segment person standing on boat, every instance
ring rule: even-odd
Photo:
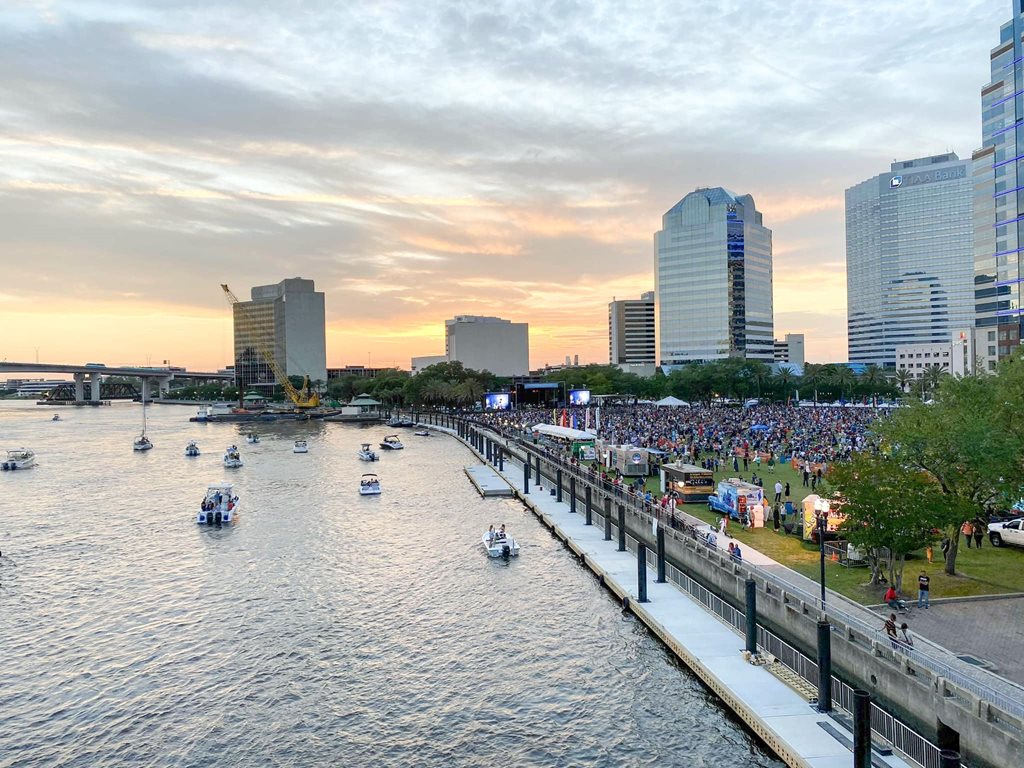
[[[492,543],[495,537],[495,530],[493,525],[490,525],[485,537],[488,545]]]

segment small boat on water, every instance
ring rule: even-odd
[[[185,457],[196,457],[200,456],[200,451],[196,442],[191,440],[187,445],[185,449]]]
[[[483,546],[489,557],[495,558],[500,557],[507,558],[519,555],[520,547],[518,543],[506,534],[503,529],[496,532],[490,530],[483,535],[482,540]]]
[[[301,439],[294,442],[293,453],[308,453],[307,441]]]
[[[20,449],[8,450],[6,458],[0,464],[0,470],[9,471],[19,470],[31,468],[35,465],[35,455],[33,451],[23,448]]]
[[[416,436],[426,437],[430,437],[431,435],[430,431],[426,429],[420,429],[412,433]]]
[[[412,427],[416,425],[414,421],[396,416],[390,419],[386,424],[391,427]]]
[[[389,450],[399,450],[404,448],[404,446],[396,434],[384,438],[384,440],[379,444],[382,449]]]
[[[143,433],[134,440],[133,445],[133,451],[146,451],[153,448],[153,444],[144,433]]]
[[[54,414],[51,420],[55,422],[63,420],[59,414]]]
[[[246,439],[247,443],[252,444],[258,444],[260,441],[258,434],[254,432],[247,433]]]
[[[376,452],[372,451],[369,443],[363,443],[357,454],[360,459],[364,461],[376,461],[380,459]]]
[[[370,473],[362,474],[359,491],[361,495],[381,495],[381,490],[380,482],[376,474]]]
[[[223,459],[223,463],[226,468],[237,468],[243,466],[237,446],[231,445],[226,450]]]
[[[233,523],[238,513],[238,496],[233,495],[233,486],[229,483],[218,483],[209,485],[197,516],[197,524],[211,525],[227,523]]]

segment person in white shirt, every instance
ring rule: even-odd
[[[781,500],[783,489],[783,484],[777,480],[774,486],[775,494],[774,500],[776,504],[782,501]]]

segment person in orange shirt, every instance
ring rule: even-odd
[[[963,524],[961,528],[961,532],[964,536],[966,540],[967,549],[972,547],[972,538],[974,531],[974,527],[971,521],[967,519]]]

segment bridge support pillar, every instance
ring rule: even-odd
[[[163,377],[158,379],[159,397],[166,397],[169,392],[170,388],[170,384],[172,377]]]
[[[73,375],[75,391],[75,402],[81,402],[85,401],[84,383],[85,375],[84,373],[74,373]]]
[[[90,382],[90,400],[93,402],[99,402],[101,398],[101,376],[98,372],[89,374]]]
[[[146,377],[142,377],[140,389],[141,393],[141,400],[144,404],[150,400],[150,379]]]

